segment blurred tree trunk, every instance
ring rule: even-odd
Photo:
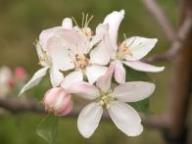
[[[166,133],[166,139],[168,144],[186,144],[187,142],[187,133],[188,129],[186,121],[190,102],[191,93],[192,73],[192,29],[190,29],[190,31],[187,37],[183,42],[183,47],[179,52],[177,56],[173,61],[173,72],[171,86],[170,101],[170,115],[171,127]],[[180,24],[181,26],[187,16],[192,14],[192,0],[180,0],[181,13]]]

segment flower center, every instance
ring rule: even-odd
[[[133,56],[132,55],[131,50],[124,44],[126,43],[122,43],[118,48],[117,53],[117,57],[118,59],[122,59],[127,55]]]
[[[110,106],[110,104],[113,100],[114,102],[114,99],[111,94],[104,94],[100,97],[99,102],[99,104],[104,107],[109,108]]]
[[[93,33],[92,34],[92,30],[88,27],[83,27],[81,30],[84,35],[89,39],[91,38]]]
[[[78,68],[82,69],[86,67],[89,63],[89,60],[85,55],[81,54],[77,54],[76,56],[75,54],[75,59],[74,63],[76,68]]]

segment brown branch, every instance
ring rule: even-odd
[[[164,53],[154,55],[148,58],[144,59],[144,61],[149,62],[159,61],[166,60],[170,60],[174,59],[175,56],[177,56],[177,54],[182,48],[183,47],[183,43],[189,34],[190,30],[192,26],[192,14],[190,13],[188,13],[188,15],[185,19],[177,34],[177,38],[171,45],[169,49],[169,50]]]
[[[176,37],[175,31],[174,30],[169,20],[166,16],[162,8],[157,4],[156,0],[143,0],[143,3],[148,10],[151,14],[156,20],[162,29],[165,34],[166,38],[167,36],[168,41],[172,42],[175,41]]]
[[[0,107],[10,112],[15,114],[22,113],[31,112],[36,113],[45,114],[48,112],[46,112],[41,104],[36,102],[32,100],[25,100],[9,98],[0,98]],[[167,129],[167,128],[169,124],[167,120],[163,117],[157,116],[154,116],[150,117],[146,117],[148,118],[142,117],[143,121],[142,121],[144,126],[150,128],[152,128],[162,130]],[[74,108],[74,110],[69,114],[65,117],[70,117],[74,118],[78,117],[78,116],[80,112],[81,108]],[[109,117],[107,113],[104,113],[103,118],[105,120],[109,120]]]

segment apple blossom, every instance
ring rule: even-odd
[[[72,23],[71,19],[67,18],[66,17],[63,21],[63,22],[62,26],[59,26],[42,31],[39,37],[39,42],[36,43],[36,49],[39,60],[39,64],[43,67],[37,71],[33,76],[29,82],[23,87],[19,94],[20,95],[22,95],[24,92],[40,83],[40,82],[42,79],[46,74],[48,70],[49,69],[51,83],[53,87],[60,85],[64,77],[63,72],[62,74],[61,70],[67,70],[69,69],[65,69],[65,65],[60,65],[62,64],[56,60],[62,57],[55,58],[57,59],[52,58],[52,55],[55,55],[50,53],[47,48],[47,43],[49,39],[56,36],[57,32],[59,32],[64,29],[66,30],[71,28],[72,27]],[[65,61],[63,61],[63,63],[65,64]],[[62,56],[65,57],[65,55]]]
[[[11,91],[12,87],[13,78],[13,74],[10,68],[5,66],[4,66],[0,68],[0,96],[5,96]]]
[[[53,88],[47,91],[44,97],[44,98],[43,102],[45,106],[45,110],[49,112],[53,112],[55,115],[59,116],[63,116],[67,114],[72,111],[72,106],[71,95],[67,93],[64,89],[60,87],[61,88],[55,87],[57,88]]]
[[[25,69],[22,67],[17,67],[15,70],[14,75],[16,79],[20,81],[24,81],[25,80],[27,75]]]
[[[104,74],[107,68],[106,67],[110,60],[110,54],[105,47],[102,47],[103,50],[96,48],[98,47],[102,48],[101,47],[102,42],[103,44],[102,39],[107,38],[104,34],[100,34],[100,32],[108,28],[105,26],[99,25],[96,30],[96,35],[92,37],[92,33],[90,28],[86,26],[87,27],[80,28],[77,26],[75,26],[70,29],[61,29],[55,33],[54,34],[55,36],[50,38],[45,42],[47,42],[46,46],[47,50],[51,55],[51,57],[58,65],[63,66],[64,71],[69,70],[74,70],[82,73],[88,80],[91,84],[95,82],[97,78]]]
[[[119,45],[117,43],[118,32],[120,24],[123,19],[125,14],[124,10],[120,10],[122,11],[115,11],[106,16],[104,20],[103,25],[107,25],[109,27],[106,35],[110,36],[109,37],[108,39],[104,39],[108,43],[110,42],[112,46],[109,47],[109,44],[105,46],[108,51],[113,51],[111,57],[112,60],[115,65],[114,75],[117,82],[121,83],[125,83],[125,79],[126,71],[123,65],[125,64],[127,66],[133,69],[138,71],[151,72],[159,72],[164,70],[164,67],[159,67],[148,64],[141,62],[141,59],[149,53],[154,47],[157,42],[157,38],[147,38],[136,36],[129,38],[125,40]]]
[[[75,71],[66,76],[62,82],[61,87],[52,88],[45,94],[43,102],[45,106],[45,108],[48,112],[52,112],[56,115],[59,116],[63,116],[69,113],[72,109],[71,93],[70,89],[78,82],[83,81],[83,76],[82,74]]]
[[[88,138],[92,135],[98,126],[100,120],[102,116],[104,108],[108,111],[109,115],[114,123],[117,127],[119,129],[128,136],[135,136],[139,135],[143,131],[143,127],[141,123],[141,119],[137,112],[129,105],[125,103],[130,102],[136,102],[144,99],[150,96],[153,92],[156,86],[152,83],[139,81],[127,82],[118,86],[114,88],[111,84],[111,80],[114,69],[111,65],[107,72],[101,77],[97,81],[95,86],[85,82],[80,82],[75,84],[71,90],[75,93],[87,99],[96,101],[84,107],[80,113],[77,121],[78,129],[83,137]]]

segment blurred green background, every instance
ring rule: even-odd
[[[149,37],[157,37],[160,41],[152,53],[155,53],[165,51],[169,46],[159,26],[154,19],[145,8],[140,0],[53,0],[0,0],[0,66],[7,65],[13,68],[17,66],[24,66],[28,71],[30,76],[38,69],[37,58],[33,43],[38,37],[41,30],[55,26],[60,25],[64,17],[75,17],[79,23],[81,22],[82,12],[88,13],[94,15],[94,19],[90,25],[93,29],[98,23],[103,21],[104,17],[109,13],[115,10],[125,9],[126,13],[125,18],[120,29],[120,39],[123,39],[123,32],[128,36],[139,35]],[[76,119],[65,118],[61,118],[59,124],[59,130],[56,142],[56,144],[123,144],[127,143],[134,144],[159,144],[163,143],[160,133],[158,131],[145,129],[142,135],[134,138],[128,137],[121,133],[111,122],[102,121],[97,131],[91,138],[87,140],[81,137],[78,132],[76,126]],[[37,136],[35,130],[37,126],[43,117],[44,116],[33,114],[13,115],[8,113],[0,116],[0,144],[45,144],[47,143]],[[166,70],[161,73],[149,75],[157,86],[156,93],[150,98],[150,111],[154,114],[160,114],[166,110],[166,101],[167,89],[169,85],[168,79],[171,73],[170,66],[166,63],[156,63],[158,65],[166,65]],[[175,24],[177,23],[177,4],[175,0],[160,0],[158,1],[166,12],[171,21]],[[35,88],[27,93],[27,94],[41,97],[47,86],[47,82],[43,82],[40,86]]]

